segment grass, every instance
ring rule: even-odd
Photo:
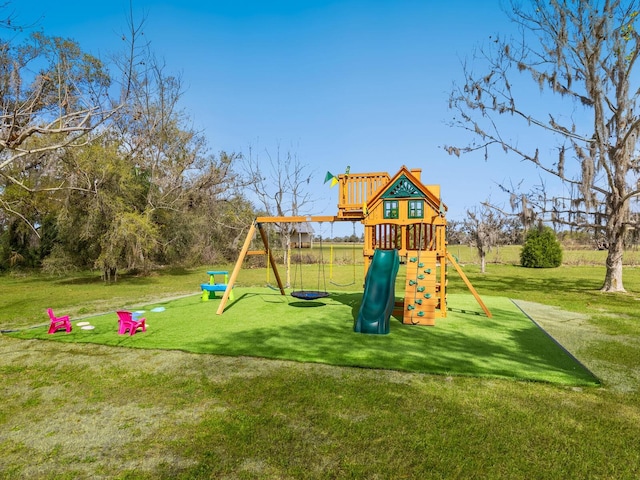
[[[591,249],[576,249],[572,250],[564,248],[563,251],[563,266],[569,266],[604,265],[607,255],[607,251]],[[521,246],[515,245],[493,247],[487,254],[486,261],[490,264],[504,264],[519,265],[520,259]],[[458,262],[468,264],[468,263],[479,264],[479,257],[476,249],[467,245],[449,245],[449,251],[458,258]],[[640,266],[640,250],[635,248],[625,251],[623,262],[625,266]]]
[[[229,305],[222,316],[213,315],[219,301],[202,302],[198,295],[162,303],[163,312],[153,312],[154,305],[143,307],[148,325],[147,332],[130,337],[118,335],[114,313],[88,318],[95,328],[87,331],[76,326],[70,334],[47,335],[47,325],[12,334],[18,338],[50,340],[155,349],[181,350],[195,353],[257,357],[360,367],[449,375],[462,375],[544,381],[570,385],[593,385],[597,383],[594,377],[560,348],[510,301],[503,297],[489,297],[486,301],[493,314],[492,319],[472,313],[481,310],[470,294],[450,295],[449,302],[455,309],[444,319],[438,319],[438,328],[422,328],[403,324],[394,318],[391,333],[385,337],[353,333],[352,324],[360,305],[361,293],[337,292],[322,301],[304,302],[264,289],[244,289],[235,292],[239,299]]]
[[[484,275],[462,255],[465,271],[483,298],[508,296],[515,299],[563,345],[603,381],[598,387],[443,374],[435,375],[384,369],[347,367],[240,356],[206,355],[172,350],[142,349],[0,337],[0,369],[3,403],[0,413],[0,478],[226,478],[230,479],[335,478],[445,478],[547,479],[566,478],[634,479],[640,476],[640,453],[635,446],[640,435],[640,323],[640,271],[628,265],[624,272],[627,295],[605,295],[597,291],[604,276],[603,267],[570,263],[558,269],[531,271],[505,262],[489,263]],[[65,278],[38,276],[0,277],[0,329],[22,328],[45,323],[44,309],[51,304],[63,313],[84,311],[73,318],[112,311],[121,306],[154,305],[159,299],[196,293],[205,271],[218,265],[195,270],[166,271],[149,278],[123,276],[116,285],[106,287],[89,274]],[[245,289],[266,283],[264,269],[243,269],[239,281]],[[347,283],[353,275],[349,265],[339,266],[335,283]],[[450,278],[451,295],[466,294],[462,283],[453,272]],[[160,326],[149,316],[151,328]],[[145,338],[138,334],[128,341]]]

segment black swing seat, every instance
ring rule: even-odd
[[[303,300],[314,300],[322,298],[325,298],[329,296],[329,292],[317,291],[308,291],[302,290],[300,291],[292,291],[290,296]]]

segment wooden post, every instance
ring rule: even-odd
[[[440,285],[439,298],[440,310],[440,314],[442,318],[446,318],[447,314],[447,289],[448,285],[447,272],[447,260],[445,256],[442,251],[437,251],[437,260],[440,264],[440,276],[439,281]]]
[[[487,317],[492,318],[492,314],[491,313],[486,306],[473,286],[464,273],[453,256],[447,250],[447,259],[452,263],[456,270],[463,280],[467,287],[473,295],[487,316]]]
[[[245,258],[253,237],[256,231],[256,222],[254,221],[250,228],[241,251],[224,293],[216,313],[217,315],[221,315],[227,302],[242,265]]]
[[[273,270],[274,274],[276,280],[281,294],[286,295],[279,273],[276,262],[272,254],[269,244],[268,237],[261,223],[257,223],[257,227],[260,234],[267,253],[268,257],[269,264]]]

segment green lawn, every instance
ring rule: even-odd
[[[352,325],[362,298],[361,292],[335,292],[325,299],[307,302],[264,288],[237,288],[236,300],[228,305],[223,315],[214,315],[220,299],[202,302],[199,295],[134,308],[142,312],[148,324],[147,331],[133,336],[117,334],[117,316],[112,313],[85,318],[80,324],[90,322],[91,330],[82,329],[77,320],[70,335],[62,331],[54,335],[47,334],[47,325],[23,330],[13,334],[16,338],[99,344],[124,347],[177,350],[196,353],[236,356],[252,356],[265,358],[446,375],[462,375],[544,381],[569,385],[596,385],[596,379],[555,343],[506,297],[486,297],[485,302],[492,311],[492,318],[487,318],[470,294],[451,294],[449,300],[452,310],[445,319],[438,319],[436,328],[405,325],[393,318],[391,333],[384,336],[353,333]]]
[[[406,327],[394,320],[389,336],[363,336],[350,331],[356,302],[353,287],[331,287],[337,294],[323,306],[300,307],[268,290],[264,268],[245,269],[239,277],[238,300],[222,317],[212,314],[218,301],[198,302],[198,284],[206,280],[205,270],[232,268],[224,265],[161,272],[149,277],[122,276],[116,285],[106,286],[91,272],[62,278],[38,275],[0,276],[0,330],[21,330],[17,336],[43,336],[47,306],[94,324],[96,329],[55,335],[55,342],[0,335],[0,372],[3,400],[0,416],[0,478],[185,478],[269,479],[296,478],[447,478],[546,479],[569,478],[632,479],[640,477],[640,366],[640,270],[627,265],[623,274],[628,294],[612,295],[599,293],[605,268],[571,261],[559,269],[528,270],[507,262],[488,263],[486,275],[461,252],[465,271],[494,314],[494,319],[464,312],[479,310],[454,272],[450,275],[450,316],[433,327]],[[145,308],[150,331],[130,337],[117,337],[115,309]],[[520,313],[511,298],[603,382],[594,386],[575,364]],[[175,349],[176,342],[198,309],[210,310],[190,348]],[[334,283],[349,283],[354,273],[350,265],[335,265]],[[367,359],[396,365],[347,366],[364,362],[363,352],[374,352]],[[554,370],[555,379],[529,378],[529,373]],[[103,337],[99,343],[78,343],[79,336]],[[293,352],[300,357],[290,362],[281,352]],[[165,312],[149,312],[157,305],[165,306]],[[152,341],[170,342],[163,349]]]

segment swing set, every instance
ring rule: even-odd
[[[325,260],[324,255],[325,249],[323,245],[323,235],[319,235],[319,256],[317,278],[317,286],[316,290],[308,290],[304,288],[305,282],[303,276],[303,249],[304,245],[301,229],[297,229],[297,241],[294,248],[297,250],[297,260],[295,263],[293,287],[295,289],[289,294],[293,297],[304,300],[314,300],[327,297],[329,296],[326,285]],[[329,283],[335,286],[342,287],[352,286],[356,284],[356,243],[352,241],[351,256],[351,262],[353,273],[353,277],[351,281],[347,283],[339,283],[334,280],[333,268],[336,261],[336,257],[334,245],[330,243],[329,262]],[[268,261],[265,266],[266,274],[266,286],[274,291],[279,289],[271,284],[271,270]],[[291,249],[281,257],[290,261],[291,257]],[[331,229],[330,238],[333,238],[333,222],[331,222]],[[356,236],[355,222],[353,222],[353,237]],[[256,253],[262,253],[262,251],[256,251]],[[248,252],[250,255],[253,251]]]
[[[286,295],[285,286],[278,271],[276,259],[270,246],[269,235],[265,227],[266,225],[278,223],[293,223],[297,224],[330,222],[333,236],[333,223],[337,217],[327,216],[294,216],[292,217],[259,217],[255,219],[250,228],[228,283],[234,285],[239,272],[246,257],[252,255],[264,255],[266,259],[266,283],[268,288],[279,291],[281,295]],[[296,244],[297,255],[295,266],[293,289],[290,294],[294,298],[307,301],[318,300],[329,296],[326,286],[326,280],[324,254],[324,248],[322,242],[322,236],[320,236],[320,251],[317,276],[317,288],[313,290],[304,288],[303,267],[303,250],[302,233],[299,228],[297,232],[298,238]],[[339,284],[333,281],[333,273],[334,251],[332,245],[330,255],[330,283],[339,286],[349,286],[355,284],[356,280],[355,261],[355,245],[354,243],[352,256],[353,260],[353,282],[346,284]],[[226,290],[217,311],[218,315],[222,314],[228,297]],[[263,248],[252,248],[253,238],[259,233]],[[277,286],[271,285],[270,276],[272,270]],[[286,256],[288,262],[291,262],[291,250]],[[353,229],[355,235],[355,221]]]

